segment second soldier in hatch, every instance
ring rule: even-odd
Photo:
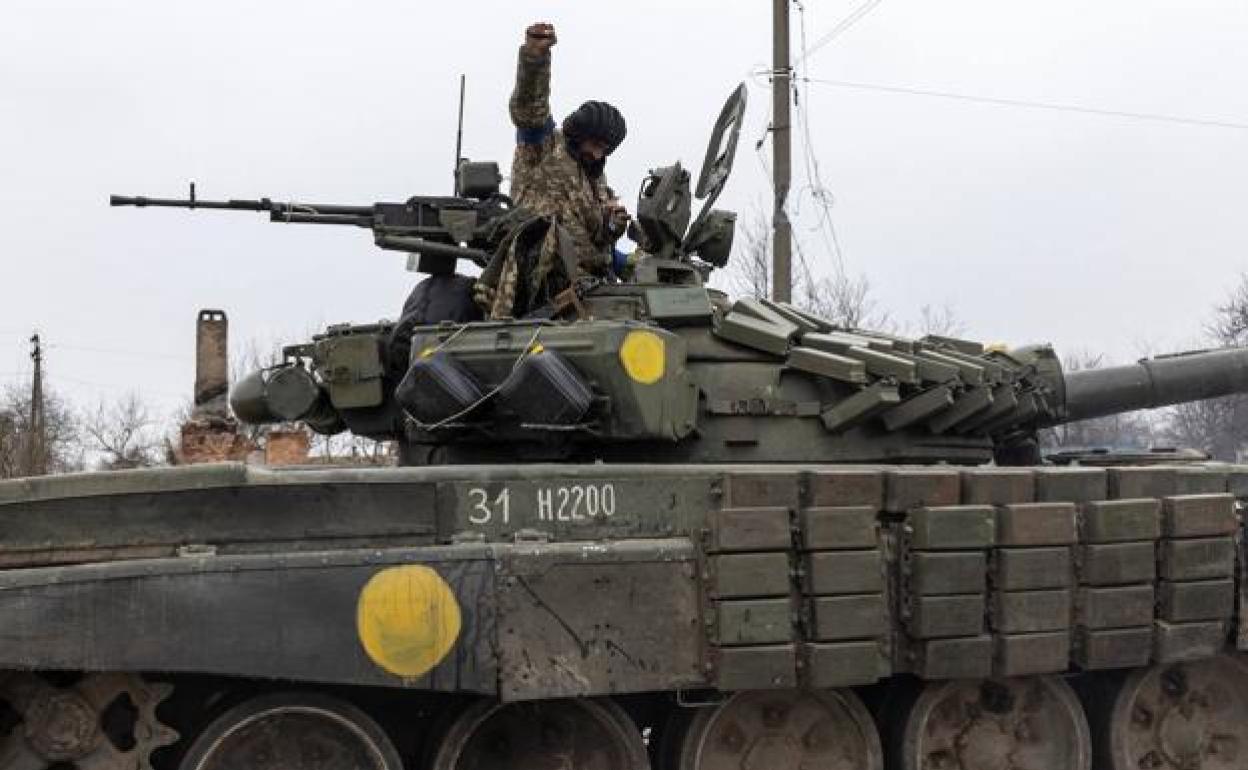
[[[630,218],[608,186],[604,172],[607,158],[627,136],[626,122],[618,109],[602,101],[587,101],[557,125],[550,109],[551,48],[558,41],[552,24],[539,22],[528,27],[519,54],[515,86],[510,101],[510,114],[517,131],[511,178],[511,195],[516,205],[533,215],[547,219],[550,225],[531,275],[522,275],[518,258],[507,259],[496,278],[478,285],[478,299],[492,318],[512,314],[517,292],[525,292],[517,283],[531,282],[533,288],[546,275],[561,250],[576,255],[576,275],[568,276],[569,280],[584,276],[609,277],[619,266],[614,244],[624,232]]]

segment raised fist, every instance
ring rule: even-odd
[[[548,53],[550,48],[558,42],[553,24],[545,22],[539,22],[529,26],[526,30],[525,41],[525,48],[534,55],[544,55]]]

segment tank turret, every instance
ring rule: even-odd
[[[1005,349],[937,335],[914,339],[868,330],[845,328],[791,305],[750,298],[734,301],[704,284],[709,273],[728,262],[735,215],[712,208],[730,174],[747,92],[738,87],[720,110],[697,182],[678,162],[654,169],[642,184],[631,234],[639,247],[623,280],[569,279],[550,305],[515,308],[516,318],[474,321],[426,316],[401,322],[334,326],[308,343],[286,347],[284,365],[241,380],[230,397],[236,415],[251,422],[302,420],[319,433],[351,432],[401,442],[403,461],[414,464],[571,460],[703,462],[1028,464],[1039,462],[1037,430],[1066,422],[1248,391],[1248,349],[1214,350],[1163,356],[1122,367],[1065,373],[1051,346]],[[428,233],[409,223],[401,227],[375,217],[350,221],[373,226],[383,247],[418,251],[439,237],[439,262],[412,260],[420,271],[445,274],[456,257],[482,262],[484,251],[455,255],[465,242],[485,248],[504,239],[507,209],[492,186],[483,202],[437,201],[443,230]],[[458,223],[457,211],[478,212]]]
[[[317,430],[344,430],[405,443],[411,461],[486,462],[501,458],[637,460],[644,458],[676,462],[943,462],[960,464],[1032,462],[1036,430],[1067,422],[1248,391],[1248,349],[1228,349],[1174,354],[1103,370],[1063,372],[1058,357],[1048,345],[1000,351],[970,341],[928,336],[918,339],[841,328],[790,306],[759,300],[729,301],[704,287],[628,285],[588,299],[591,308],[627,308],[627,313],[565,323],[545,320],[487,322],[419,327],[411,338],[412,361],[400,380],[383,377],[388,325],[334,327],[308,345],[288,347],[288,367],[304,374],[298,377],[267,373],[268,391],[240,385],[233,395],[236,414],[306,420]],[[308,414],[293,414],[279,387],[283,382],[320,383],[324,397],[302,396]],[[340,419],[326,418],[331,404]]]

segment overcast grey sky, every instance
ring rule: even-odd
[[[180,198],[193,178],[202,197],[364,203],[449,192],[458,74],[468,75],[465,154],[509,164],[512,137],[505,106],[523,26],[539,18],[557,24],[553,105],[561,116],[589,97],[613,101],[629,118],[630,136],[607,167],[613,184],[630,198],[647,168],[678,159],[696,165],[718,106],[731,87],[770,60],[770,0],[580,2],[240,2],[7,0],[0,23],[0,254],[5,292],[0,301],[0,383],[29,373],[26,338],[34,328],[45,335],[50,385],[80,403],[136,390],[165,409],[189,397],[194,315],[201,306],[227,310],[234,340],[292,340],[323,323],[393,317],[413,282],[398,254],[377,251],[363,229],[269,224],[260,214],[108,208],[108,193]],[[1017,107],[811,83],[804,104],[848,271],[869,276],[877,302],[903,324],[924,304],[953,306],[972,337],[1018,344],[1039,341],[1130,359],[1143,346],[1164,349],[1192,343],[1213,306],[1248,267],[1248,131]],[[886,0],[798,68],[803,77],[1248,124],[1248,5],[1241,0],[1127,1]],[[743,212],[770,196],[755,144],[770,118],[765,79],[755,77],[740,152],[722,204]],[[809,193],[793,202],[805,253],[817,271],[830,264]],[[805,0],[807,35],[812,44],[864,2]],[[794,147],[800,192],[804,149]]]

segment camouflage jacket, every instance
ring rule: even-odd
[[[591,180],[569,150],[564,135],[555,124],[549,104],[551,68],[551,56],[532,57],[521,47],[518,61],[516,82],[510,101],[510,113],[517,130],[517,143],[512,166],[511,195],[516,204],[538,215],[551,217],[572,240],[571,248],[578,256],[579,267],[587,275],[605,275],[610,270],[612,247],[615,239],[606,228],[603,205],[612,197],[604,175]]]

